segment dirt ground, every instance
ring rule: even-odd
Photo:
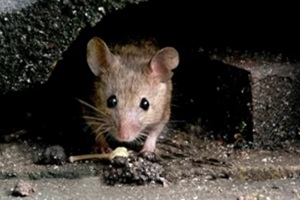
[[[53,186],[50,198],[60,197],[65,200],[66,195],[71,195],[66,199],[80,199],[80,195],[73,198],[75,187],[74,182],[81,185],[76,187],[81,188],[83,180],[88,180],[84,185],[91,184],[95,187],[108,188],[105,194],[114,188],[121,188],[121,191],[114,194],[117,199],[126,199],[122,190],[140,188],[140,192],[136,194],[144,199],[149,199],[150,191],[154,189],[153,196],[167,197],[164,191],[181,193],[181,197],[175,195],[175,199],[203,199],[244,199],[280,199],[287,196],[291,199],[296,199],[300,198],[298,190],[300,169],[299,160],[299,143],[288,144],[272,149],[258,149],[246,144],[225,144],[222,140],[210,139],[205,135],[200,134],[201,128],[195,125],[189,125],[183,130],[168,129],[161,136],[157,145],[157,159],[153,162],[162,167],[162,173],[159,174],[162,181],[152,180],[139,183],[135,182],[123,183],[118,182],[113,186],[108,185],[104,178],[104,170],[110,163],[96,160],[60,163],[41,164],[38,162],[44,153],[46,148],[45,144],[25,140],[17,140],[6,143],[0,143],[0,165],[1,199],[12,199],[12,192],[17,182],[21,180],[31,182],[36,191],[27,198],[46,199],[47,189],[47,183]],[[61,184],[65,190],[60,191],[56,187]],[[90,193],[87,197],[93,198],[95,194]],[[174,194],[167,198],[174,198]],[[78,190],[77,195],[82,194]]]

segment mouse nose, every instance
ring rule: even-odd
[[[118,132],[118,136],[117,136],[120,141],[128,142],[132,141],[136,139],[136,133],[138,128],[137,124],[136,124],[129,120],[121,120],[119,126]]]
[[[130,126],[128,122],[121,121],[119,127],[118,133],[118,137],[120,141],[127,141],[129,140],[130,132],[129,134],[130,130]]]
[[[129,136],[128,132],[127,134],[126,131],[122,130],[120,130],[118,135],[121,141],[128,141],[129,137]]]

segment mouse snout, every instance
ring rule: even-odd
[[[116,140],[117,139],[120,141],[129,142],[135,140],[137,136],[138,129],[138,125],[136,123],[126,120],[121,120],[118,129],[117,136]]]

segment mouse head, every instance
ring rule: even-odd
[[[97,78],[92,99],[93,105],[99,111],[93,112],[97,119],[93,128],[96,135],[106,132],[110,134],[118,140],[127,142],[132,141],[142,136],[146,136],[149,132],[154,131],[155,127],[162,123],[164,124],[168,121],[170,112],[170,103],[172,87],[171,80],[172,74],[172,69],[176,68],[179,62],[178,52],[173,47],[168,47],[158,50],[148,50],[147,47],[139,48],[129,46],[113,54],[104,41],[99,38],[95,37],[88,42],[87,49],[87,62],[91,71]]]

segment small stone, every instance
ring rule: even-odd
[[[41,164],[52,164],[61,165],[67,162],[67,157],[65,153],[64,148],[58,145],[54,145],[47,148],[45,150],[39,159],[38,163]]]
[[[25,181],[19,181],[16,185],[12,192],[12,195],[15,196],[25,197],[30,195],[31,194],[35,192],[34,188],[32,186],[29,182]]]

